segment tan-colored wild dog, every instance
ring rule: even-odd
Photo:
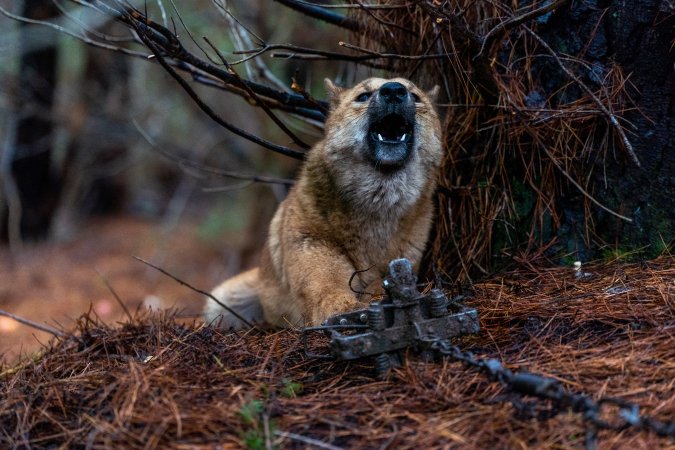
[[[278,326],[317,325],[334,313],[363,308],[357,292],[378,286],[387,270],[390,259],[405,257],[418,264],[427,240],[433,213],[432,196],[437,183],[438,169],[442,155],[441,127],[432,103],[436,98],[437,88],[426,94],[408,80],[370,78],[349,89],[338,88],[327,79],[325,85],[331,100],[331,109],[325,125],[325,137],[310,150],[296,184],[279,207],[270,225],[268,238],[262,251],[260,266],[231,278],[214,289],[213,295],[250,322],[266,322]],[[218,323],[223,327],[242,328],[244,324],[212,300],[206,299],[205,320]],[[351,287],[348,282],[356,272]]]

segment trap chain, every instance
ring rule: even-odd
[[[431,289],[427,295],[419,292],[410,261],[406,259],[397,259],[390,262],[388,275],[383,283],[386,294],[385,300],[371,303],[368,308],[331,316],[320,327],[307,327],[304,331],[323,331],[331,338],[328,347],[329,355],[309,355],[312,356],[351,360],[367,357],[373,358],[377,377],[384,378],[392,367],[401,364],[401,350],[411,349],[431,359],[446,359],[458,361],[485,374],[492,381],[499,382],[509,394],[533,397],[549,402],[550,407],[541,418],[549,418],[568,410],[581,414],[586,427],[586,449],[597,449],[597,433],[600,429],[619,431],[629,428],[647,430],[664,437],[675,438],[675,422],[663,422],[640,414],[638,405],[619,398],[604,396],[594,400],[591,395],[567,392],[557,380],[533,373],[510,371],[498,359],[489,358],[483,359],[475,357],[472,352],[462,350],[450,342],[451,338],[479,332],[480,328],[477,311],[449,298],[439,289]]]

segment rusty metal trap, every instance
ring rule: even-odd
[[[411,262],[406,259],[397,259],[390,262],[388,275],[383,284],[386,294],[384,300],[371,303],[368,308],[330,316],[321,326],[304,328],[304,332],[323,331],[331,338],[325,355],[310,355],[317,357],[332,357],[344,360],[351,360],[368,357],[373,357],[377,377],[384,377],[392,366],[400,366],[402,357],[401,350],[412,349],[428,358],[433,356],[425,347],[426,342],[450,339],[464,334],[477,333],[480,328],[476,309],[467,307],[456,301],[451,300],[439,289],[435,288],[424,294],[419,291]]]
[[[623,431],[628,428],[650,431],[661,437],[675,437],[675,422],[662,421],[641,414],[638,405],[616,397],[602,396],[598,398],[582,393],[568,392],[558,380],[531,372],[509,370],[500,360],[492,358],[480,359],[469,351],[464,351],[450,342],[451,338],[480,331],[477,310],[451,300],[439,289],[431,289],[427,295],[420,292],[409,259],[397,259],[390,262],[388,275],[383,284],[386,294],[385,300],[371,303],[368,308],[330,316],[322,326],[305,328],[304,332],[323,331],[330,339],[326,354],[310,354],[305,344],[305,355],[312,357],[352,360],[369,357],[373,358],[375,372],[378,378],[385,378],[392,367],[402,365],[403,349],[408,349],[428,360],[445,359],[463,362],[465,366],[482,372],[490,381],[499,383],[513,396],[535,398],[545,404],[542,417],[552,418],[564,411],[580,413],[585,426],[585,448],[597,449],[599,430]],[[523,404],[514,398],[514,403]]]

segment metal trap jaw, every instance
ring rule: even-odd
[[[373,357],[375,361],[375,369],[379,377],[385,376],[391,367],[400,364],[400,351],[407,348],[421,348],[424,341],[446,339],[479,331],[479,323],[476,309],[466,307],[456,302],[450,301],[440,289],[432,289],[426,294],[420,293],[417,287],[417,279],[413,272],[411,261],[403,258],[390,261],[389,272],[383,283],[386,295],[382,301],[371,303],[368,308],[330,316],[319,329],[325,330],[330,335],[329,352],[336,358],[346,360]]]

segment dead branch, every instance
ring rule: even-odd
[[[560,59],[554,50],[539,36],[528,27],[524,27],[527,33],[533,37],[556,61],[558,65],[565,74],[577,83],[591,98],[619,135],[624,145],[626,151],[633,162],[638,167],[642,166],[634,150],[623,129],[616,118],[586,84],[570,70],[566,66]]]
[[[236,48],[242,49],[246,48],[250,48],[254,46],[253,39],[260,45],[265,41],[252,30],[244,25],[225,5],[226,0],[211,0],[214,4],[227,23],[229,31]],[[260,57],[252,60],[255,65],[253,69],[250,64],[244,63],[249,81],[257,81],[263,79],[268,81],[279,90],[290,93],[290,90],[286,83],[281,82],[270,70]]]
[[[500,23],[492,29],[484,36],[480,51],[476,57],[480,57],[485,49],[487,48],[489,53],[494,42],[509,30],[519,25],[542,16],[569,2],[569,0],[556,0],[552,2],[543,2],[543,5],[529,12],[516,17],[510,18]]]
[[[61,331],[46,325],[40,324],[8,312],[4,310],[0,309],[0,316],[4,316],[12,319],[18,322],[41,331],[51,334],[56,337],[62,337],[66,334]]]
[[[174,60],[176,69],[189,70],[190,66],[204,74],[208,74],[230,86],[237,86],[237,78],[228,71],[209,63],[187,51],[176,34],[158,23],[153,21],[138,10],[120,6],[118,9],[112,8],[110,13],[127,26],[135,30],[137,34],[141,34],[155,46],[164,56]],[[247,86],[259,96],[275,100],[288,107],[297,108],[299,113],[304,109],[313,109],[302,96],[277,90],[256,82],[246,81]],[[119,0],[107,0],[116,2]]]
[[[286,135],[290,137],[295,144],[306,150],[311,146],[303,141],[284,124],[271,110],[265,101],[260,99],[260,98],[245,82],[227,61],[220,51],[205,36],[204,39],[216,53],[228,70],[235,78],[237,85],[246,91],[246,92],[258,106],[260,106],[268,116]]]
[[[321,103],[310,94],[297,82],[296,77],[293,77],[291,87],[293,91],[298,93],[303,96],[306,100],[315,105],[317,109],[318,109],[324,114],[328,115],[328,109],[324,107]]]
[[[133,258],[167,276],[182,285],[198,293],[207,297],[215,302],[220,306],[240,320],[250,328],[257,328],[256,326],[248,321],[232,309],[223,303],[209,292],[201,290],[178,278],[167,271],[137,256],[133,256]]]
[[[243,91],[235,87],[233,77],[226,72],[197,58],[185,50],[185,61],[173,54],[173,59],[166,60],[167,64],[182,72],[190,74],[193,80],[199,83],[238,94],[244,96]],[[270,107],[288,112],[298,116],[321,122],[325,119],[325,116],[311,106],[305,103],[303,97],[271,88],[265,85],[250,81],[245,82],[255,93],[274,101],[269,103]],[[105,42],[100,42],[82,34],[76,33],[59,25],[46,21],[31,19],[13,14],[0,6],[0,14],[17,21],[51,28],[76,39],[90,46],[119,53],[138,58],[149,59],[149,54],[132,50]],[[118,16],[118,12],[112,9],[101,11],[93,5],[81,3],[77,0],[70,0],[76,3],[116,17]]]
[[[530,126],[527,122],[523,122],[524,127],[527,129],[530,135],[539,148],[543,151],[558,170],[562,173],[565,178],[579,190],[579,192],[587,198],[593,203],[605,211],[627,222],[631,222],[633,220],[612,210],[604,205],[596,199],[581,186],[568,172],[559,162],[550,151],[546,143],[542,141],[540,137]],[[515,110],[522,114],[519,107],[512,100],[508,99],[509,102]]]
[[[188,94],[197,105],[211,118],[217,123],[232,132],[242,137],[263,147],[281,154],[300,160],[304,159],[304,153],[282,146],[272,143],[235,126],[226,121],[221,117],[199,97],[189,84],[181,77],[176,72],[165,60],[161,51],[157,45],[150,39],[146,33],[148,29],[143,23],[131,21],[131,24],[138,33],[139,36],[153,53],[160,64],[179,84]]]
[[[333,12],[325,8],[304,2],[295,0],[275,0],[277,2],[306,15],[343,28],[353,31],[360,31],[361,29],[359,22],[339,14]]]
[[[133,321],[133,318],[129,311],[127,307],[117,293],[107,278],[101,273],[99,269],[95,268],[95,270],[98,275],[104,283],[117,302],[123,310],[128,319],[130,323]]]
[[[438,25],[448,27],[448,32],[452,29],[452,35],[464,43],[468,52],[475,55],[480,54],[481,42],[477,34],[468,28],[459,16],[449,11],[445,10],[444,6],[439,6],[435,1],[426,1],[419,4],[428,14],[431,20],[435,20]],[[487,104],[497,103],[498,90],[490,64],[487,58],[481,57],[474,61],[475,66],[474,69],[473,77],[482,97],[485,99]]]

